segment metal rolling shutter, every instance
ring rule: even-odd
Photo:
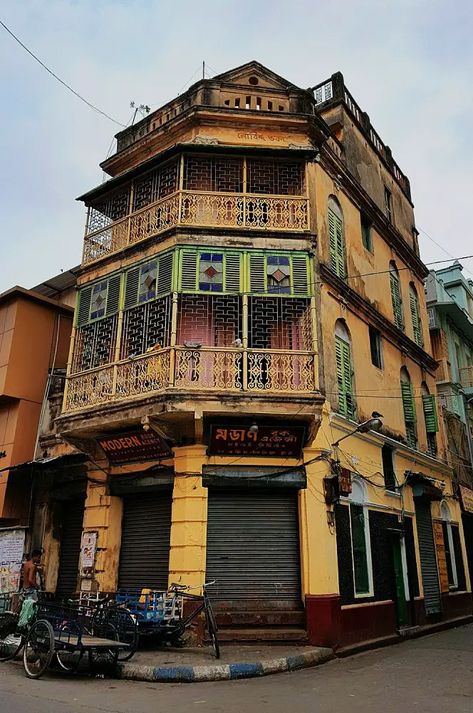
[[[421,563],[422,578],[424,591],[424,602],[427,615],[441,612],[440,592],[435,549],[430,508],[430,504],[416,502],[415,507],[418,538]]]
[[[127,589],[144,588],[166,590],[168,586],[168,577],[172,497],[169,491],[157,493],[150,493],[125,497],[123,505],[122,533],[119,572],[119,587]]]
[[[207,580],[216,580],[216,585],[212,589],[212,598],[230,603],[239,600],[254,600],[277,601],[300,605],[301,594],[298,515],[297,491],[291,490],[287,491],[255,490],[243,490],[209,490],[207,546]]]
[[[84,500],[77,501],[64,501],[63,506],[64,518],[61,542],[57,585],[56,588],[56,594],[62,597],[69,595],[76,591],[78,574],[80,550],[84,511]]]

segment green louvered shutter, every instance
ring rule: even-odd
[[[423,395],[422,399],[423,401],[423,407],[426,429],[426,433],[435,433],[439,430],[435,395]]]
[[[266,261],[264,255],[250,254],[249,261],[249,268],[250,290],[251,293],[257,293],[261,294],[266,292],[266,281],[265,277],[266,269]]]
[[[414,341],[420,346],[423,346],[423,338],[421,321],[420,317],[418,299],[416,294],[411,286],[409,293],[411,317],[413,330]]]
[[[343,232],[343,225],[342,221],[330,208],[328,212],[329,238],[330,266],[334,273],[343,279],[346,277],[345,258],[345,244]]]
[[[180,287],[183,291],[195,292],[197,288],[197,265],[198,253],[185,250],[181,252],[180,279],[179,281]]]
[[[120,298],[121,274],[111,276],[108,281],[107,294],[107,298],[106,317],[114,314],[119,311]]]
[[[392,302],[394,321],[396,325],[399,329],[404,329],[404,323],[402,301],[399,278],[396,272],[391,271],[390,276],[390,281]]]
[[[124,308],[127,309],[136,305],[138,300],[138,289],[139,281],[140,267],[135,267],[137,268],[133,268],[127,272],[126,277],[125,299]]]
[[[292,291],[294,295],[303,295],[305,296],[309,294],[309,263],[308,256],[304,254],[300,255],[292,255]]]
[[[343,415],[349,417],[353,417],[354,413],[353,383],[352,378],[352,373],[351,352],[350,345],[339,337],[335,337],[336,366],[338,393],[338,398],[339,412]]]
[[[225,258],[225,291],[228,292],[240,293],[241,289],[241,254],[237,253],[226,253]]]
[[[414,400],[412,384],[407,382],[401,382],[402,400],[403,404],[404,416],[406,422],[412,423],[416,423],[416,418]]]
[[[160,256],[158,266],[157,294],[167,294],[172,292],[173,282],[173,254],[171,251]]]
[[[78,327],[82,326],[89,321],[92,288],[93,287],[90,286],[80,289],[78,296],[77,323]]]

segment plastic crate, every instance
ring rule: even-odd
[[[158,622],[168,622],[182,619],[183,599],[179,594],[160,591],[136,590],[119,590],[116,594],[115,601],[119,604],[124,604],[131,612],[137,616],[139,621],[160,623]]]

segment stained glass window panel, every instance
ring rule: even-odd
[[[155,298],[156,294],[157,280],[157,262],[153,261],[142,266],[140,272],[139,295],[139,303],[144,302]]]
[[[223,253],[201,253],[200,257],[199,272],[199,289],[203,291],[221,292],[223,289]]]
[[[107,291],[107,282],[105,281],[94,285],[92,292],[90,312],[90,319],[96,319],[104,316],[106,311]]]
[[[281,294],[286,293],[290,293],[291,289],[290,278],[291,280],[291,274],[289,257],[285,256],[267,256],[267,276],[268,292]]]

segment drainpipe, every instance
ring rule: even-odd
[[[468,447],[469,451],[470,463],[470,467],[473,468],[473,441],[470,426],[470,422],[469,415],[470,405],[473,401],[473,397],[468,398],[464,392],[462,395],[463,399],[466,418],[466,427]]]

